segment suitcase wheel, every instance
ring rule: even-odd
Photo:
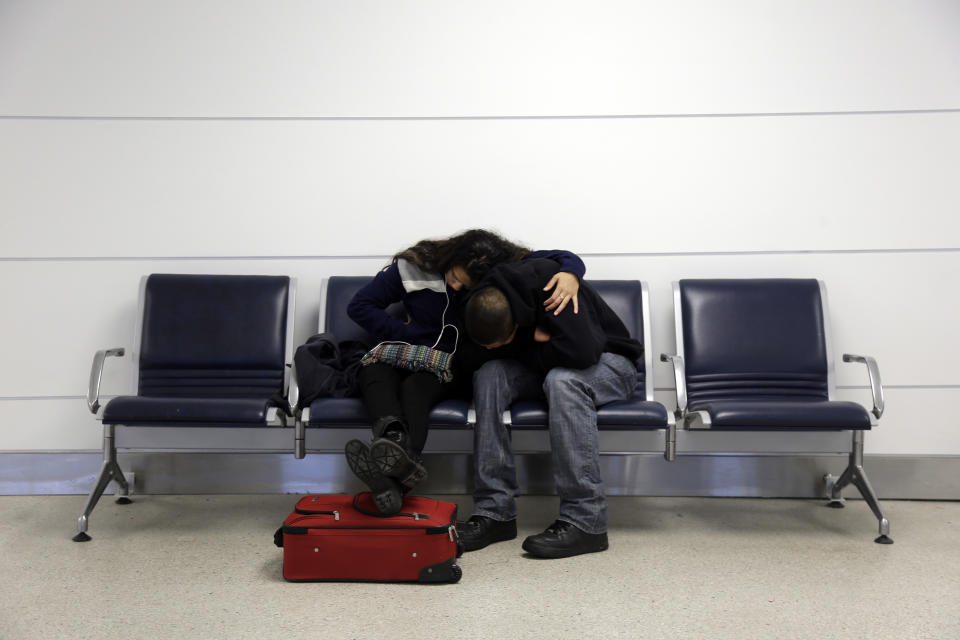
[[[419,574],[418,581],[422,583],[456,583],[462,578],[462,570],[460,566],[456,564],[455,559],[451,559],[432,566],[424,567]]]

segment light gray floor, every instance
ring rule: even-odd
[[[131,506],[118,506],[107,496],[91,516],[91,543],[72,543],[76,517],[86,499],[81,496],[0,497],[0,637],[4,640],[56,638],[259,638],[446,638],[708,638],[712,639],[787,638],[869,638],[957,640],[960,636],[960,503],[885,501],[895,545],[874,545],[876,522],[864,502],[850,501],[844,510],[831,510],[818,501],[792,500],[611,497],[610,551],[553,562],[524,557],[519,545],[523,536],[540,530],[554,519],[556,497],[521,498],[521,539],[467,554],[459,561],[465,574],[460,584],[435,586],[376,584],[286,583],[281,576],[281,551],[272,545],[272,534],[294,503],[296,496],[137,496]],[[447,496],[461,505],[461,513],[469,511],[470,498]]]

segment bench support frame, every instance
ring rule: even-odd
[[[96,481],[88,497],[84,510],[78,519],[78,532],[72,541],[81,542],[92,540],[87,532],[89,517],[111,481],[115,481],[120,489],[116,503],[121,504],[129,504],[133,501],[128,497],[130,493],[130,487],[117,461],[117,455],[115,443],[115,425],[104,425],[103,448],[103,462]]]
[[[853,431],[852,445],[848,466],[838,478],[829,474],[825,477],[828,506],[835,508],[844,508],[844,501],[841,495],[843,488],[850,484],[854,485],[859,491],[879,521],[879,535],[874,542],[881,544],[892,544],[893,540],[889,537],[890,525],[880,506],[879,501],[863,468],[863,456],[864,434],[863,430]]]

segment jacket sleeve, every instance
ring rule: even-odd
[[[534,258],[550,259],[560,265],[559,271],[568,272],[576,275],[579,280],[584,279],[586,268],[584,263],[580,257],[573,253],[565,250],[540,250],[534,251],[527,255],[525,259]]]
[[[583,369],[594,365],[599,361],[605,347],[605,336],[590,313],[573,314],[572,306],[565,309],[558,317],[550,313],[544,315],[539,327],[550,335],[550,341],[543,343],[535,343],[535,359],[538,367],[544,373],[555,367],[563,367],[575,369]]]
[[[537,315],[536,325],[550,335],[550,341],[543,343],[533,343],[530,359],[543,374],[555,367],[582,369],[592,366],[599,361],[606,343],[606,336],[592,308],[582,308],[579,314],[574,313],[570,305],[558,315],[543,311],[542,303],[535,306]],[[541,303],[550,294],[541,290],[557,269],[537,269],[539,284],[537,292]]]
[[[393,303],[401,302],[406,295],[396,262],[380,272],[354,295],[347,307],[348,316],[364,329],[376,340],[394,340],[412,342],[414,338],[411,328],[400,319],[385,311]]]

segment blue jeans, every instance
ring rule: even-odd
[[[516,360],[487,361],[474,375],[474,400],[477,418],[474,436],[475,483],[474,494],[474,514],[502,521],[517,518],[515,497],[518,491],[516,471],[509,433],[503,423],[503,414],[514,400],[545,397],[548,405],[552,467],[560,503],[560,518],[591,534],[605,533],[607,528],[607,511],[603,483],[600,473],[596,407],[629,397],[636,387],[637,369],[626,357],[604,352],[598,364],[581,370],[554,367],[544,379]]]

